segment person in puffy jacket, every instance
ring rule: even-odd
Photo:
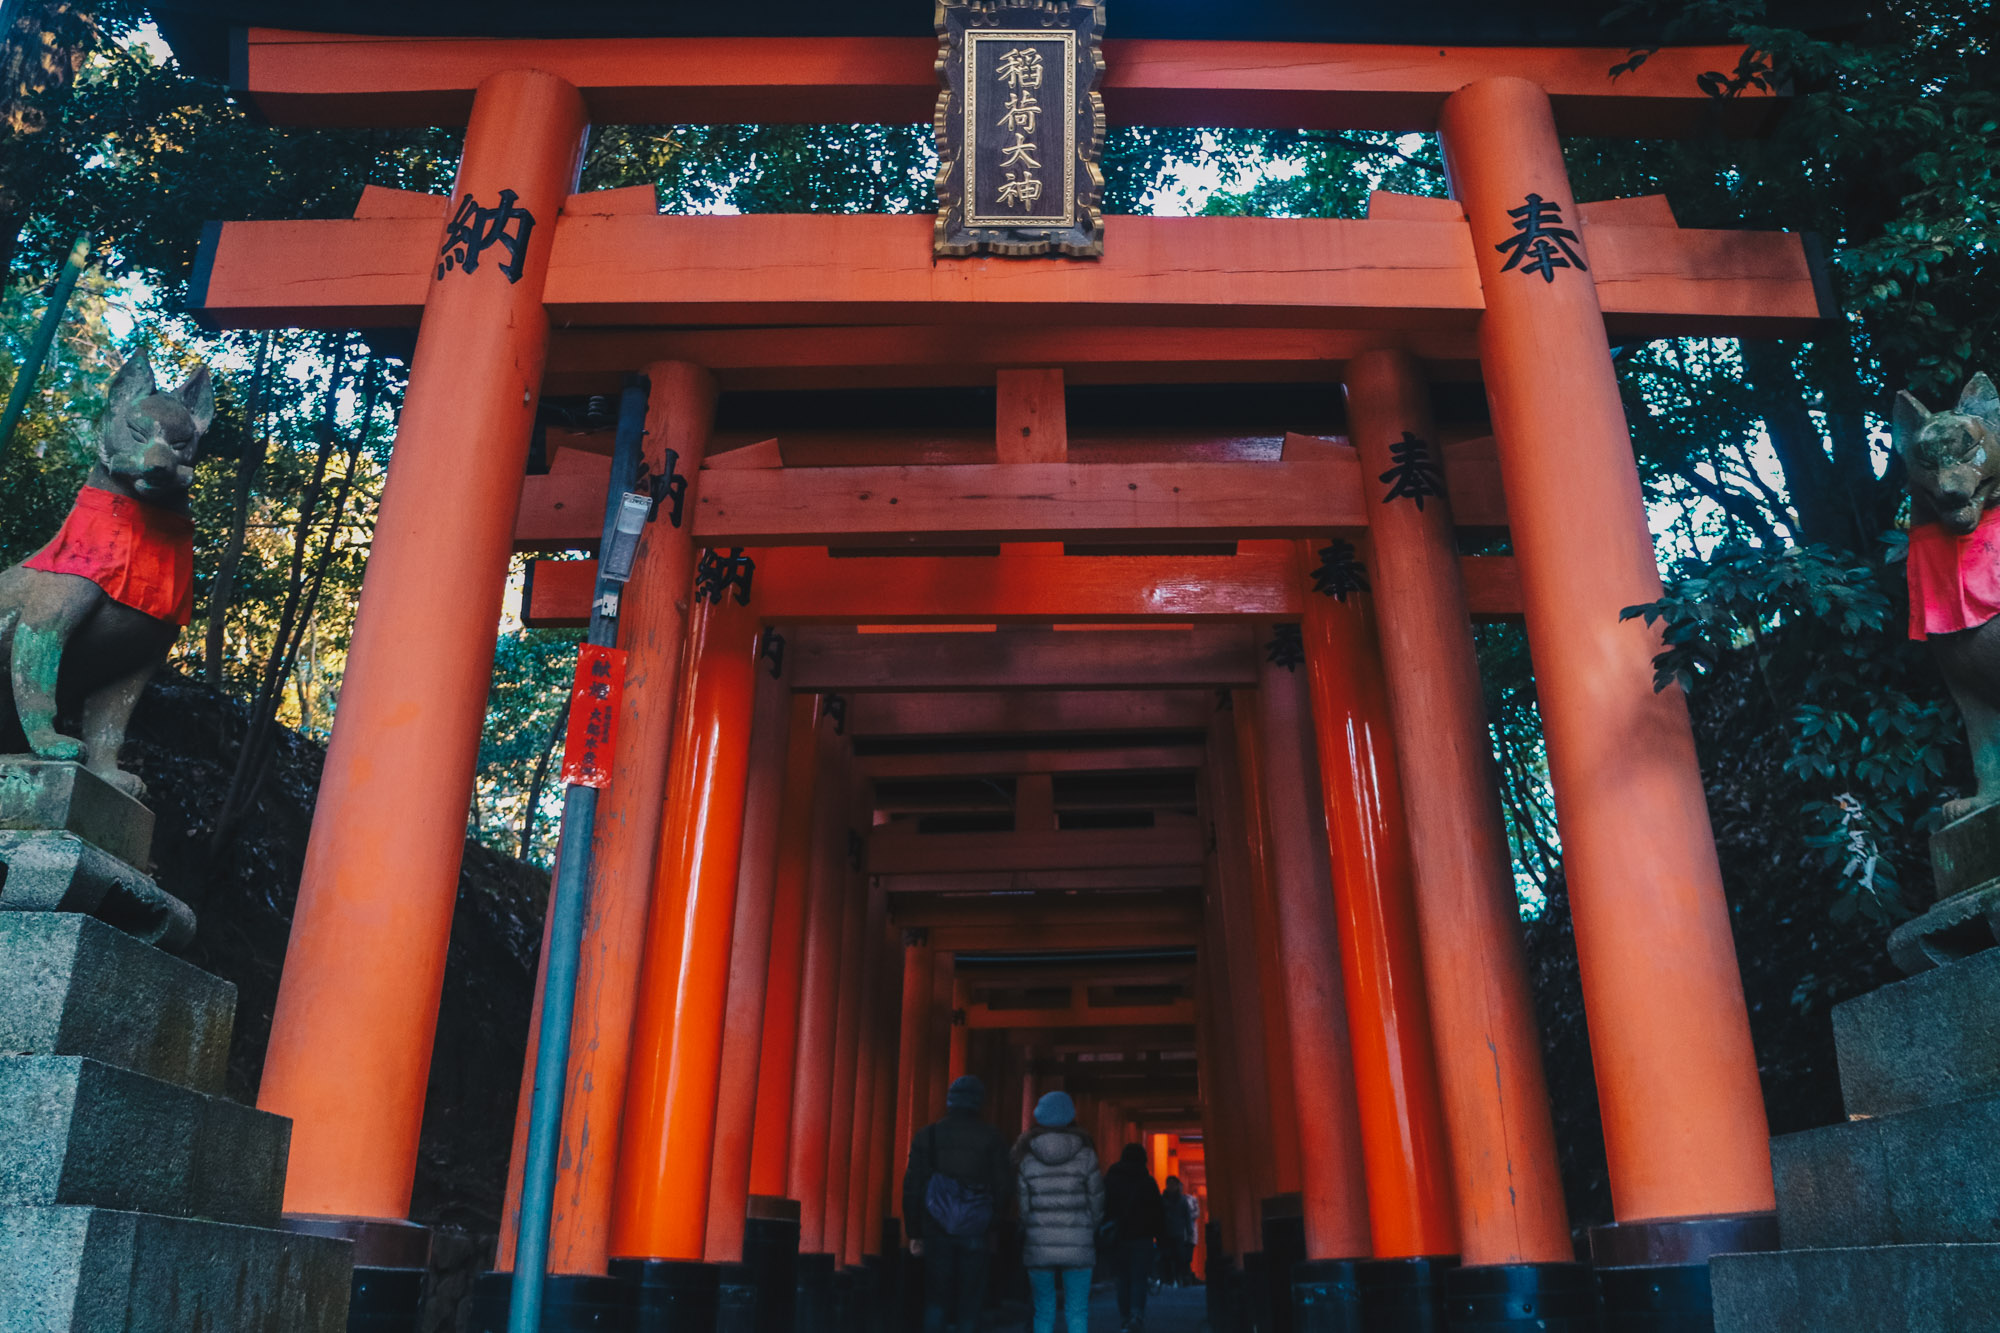
[[[1053,1333],[1059,1285],[1069,1333],[1087,1333],[1090,1278],[1096,1255],[1096,1232],[1104,1213],[1104,1186],[1095,1149],[1089,1136],[1076,1126],[1074,1104],[1067,1094],[1058,1090],[1042,1097],[1035,1107],[1033,1127],[1017,1141],[1012,1152],[1023,1239],[1023,1262],[1028,1271],[1033,1305],[1033,1333]]]

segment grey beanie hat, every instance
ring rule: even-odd
[[[967,1074],[955,1079],[949,1086],[945,1102],[947,1109],[978,1110],[983,1106],[985,1091],[983,1083],[978,1077]]]

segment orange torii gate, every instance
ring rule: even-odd
[[[651,189],[573,192],[591,121],[924,121],[935,97],[934,41],[892,37],[398,37],[245,29],[236,47],[236,83],[270,117],[302,125],[466,124],[465,153],[451,198],[369,188],[351,219],[220,224],[204,242],[193,303],[213,324],[419,330],[302,887],[259,1104],[295,1122],[286,1208],[376,1242],[406,1216],[472,765],[510,551],[590,547],[606,479],[575,440],[548,476],[523,479],[539,394],[603,391],[634,370],[650,378],[648,473],[685,478],[687,523],[649,526],[626,597],[631,666],[590,907],[553,1256],[561,1274],[731,1258],[749,1191],[796,1200],[806,1249],[852,1265],[879,1249],[893,1148],[922,1116],[910,1062],[952,1000],[941,926],[907,923],[884,876],[1043,871],[1062,833],[1027,831],[901,860],[888,831],[845,845],[872,817],[832,695],[929,690],[1238,690],[1243,712],[1204,729],[1205,814],[1235,829],[1208,866],[1194,1040],[1203,1053],[1203,1182],[1237,1261],[1261,1254],[1264,1198],[1300,1189],[1307,1261],[1377,1260],[1420,1281],[1456,1255],[1468,1299],[1579,1291],[1559,1182],[1470,638],[1472,615],[1522,615],[1536,659],[1619,1221],[1596,1238],[1605,1262],[1690,1266],[1759,1240],[1772,1204],[1766,1125],[1685,706],[1651,687],[1655,635],[1618,617],[1660,590],[1607,340],[1808,333],[1830,312],[1801,236],[1681,229],[1660,199],[1578,205],[1557,133],[1754,132],[1778,107],[1761,85],[1717,101],[1696,82],[1736,50],[1667,47],[1614,77],[1624,51],[1153,40],[1106,42],[1105,111],[1121,124],[1407,129],[1441,135],[1454,198],[1375,197],[1367,220],[1107,218],[1101,260],[934,259],[927,217],[661,217]],[[1352,445],[1290,438],[1278,457],[1180,437],[1096,455],[1064,423],[1064,389],[1096,384],[1344,382]],[[994,436],[910,450],[815,438],[716,447],[719,393],[821,387],[998,386]],[[1429,506],[1390,504],[1395,441],[1437,438],[1426,382],[1483,381],[1493,437],[1450,448]],[[1508,262],[1520,209],[1541,204],[1574,223],[1574,268],[1561,283]],[[454,197],[532,217],[476,271],[452,252]],[[587,612],[588,561],[537,563],[529,619],[568,624]],[[1191,623],[1177,636],[1102,629],[878,639],[832,626]],[[1016,543],[1236,542],[1232,555],[1061,555]],[[1302,679],[1272,665],[1248,624],[1299,623]],[[1460,558],[1453,522],[1506,530],[1512,556]],[[717,585],[755,566],[755,587],[691,610],[698,551]],[[988,542],[998,555],[840,556],[837,547],[935,550]],[[1328,843],[1300,837],[1305,781],[1318,781]],[[967,1058],[957,1027],[923,1097]],[[754,977],[772,1004],[738,1006],[732,976]]]

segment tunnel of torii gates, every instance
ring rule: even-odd
[[[609,1260],[735,1261],[749,1216],[798,1216],[800,1250],[852,1269],[894,1249],[905,1146],[958,1072],[980,1073],[1010,1138],[1041,1090],[1067,1088],[1105,1156],[1139,1139],[1205,1196],[1210,1273],[1256,1271],[1291,1223],[1296,1259],[1534,1273],[1574,1262],[1474,647],[1475,621],[1520,618],[1533,651],[1617,1218],[1589,1242],[1599,1273],[1775,1244],[1766,1115],[1684,699],[1654,687],[1655,632],[1619,613],[1661,592],[1610,347],[1668,335],[1804,336],[1828,315],[1804,238],[1680,228],[1664,198],[1575,201],[1557,136],[1757,132],[1780,102],[1758,87],[1719,103],[1696,85],[1737,50],[1669,47],[1614,79],[1624,51],[1203,42],[1106,42],[1105,108],[1112,124],[1390,129],[1440,134],[1453,198],[1373,197],[1365,220],[1107,217],[1102,259],[934,259],[928,216],[659,216],[651,187],[574,193],[591,122],[923,122],[935,96],[932,39],[388,39],[253,29],[239,33],[234,78],[250,103],[286,124],[466,126],[454,198],[511,192],[539,224],[506,272],[438,264],[449,198],[370,187],[352,219],[220,223],[206,238],[195,303],[217,328],[415,329],[414,355],[307,855],[258,1104],[293,1120],[287,1214],[358,1238],[360,1264],[411,1264],[406,1219],[477,748],[510,558],[533,552],[525,622],[575,626],[589,615],[612,434],[537,426],[540,396],[606,394],[646,377],[646,470],[687,487],[645,530],[622,608],[627,674],[596,840],[550,1259],[556,1274],[602,1274]],[[1511,211],[1533,194],[1574,220],[1576,269],[1553,276],[1505,269]]]

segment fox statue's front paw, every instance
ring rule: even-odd
[[[97,775],[120,792],[136,800],[143,798],[146,789],[142,780],[135,774],[116,769],[96,771]]]
[[[29,735],[30,750],[39,758],[48,760],[71,761],[79,759],[83,752],[83,744],[78,740],[51,730],[46,732]]]

